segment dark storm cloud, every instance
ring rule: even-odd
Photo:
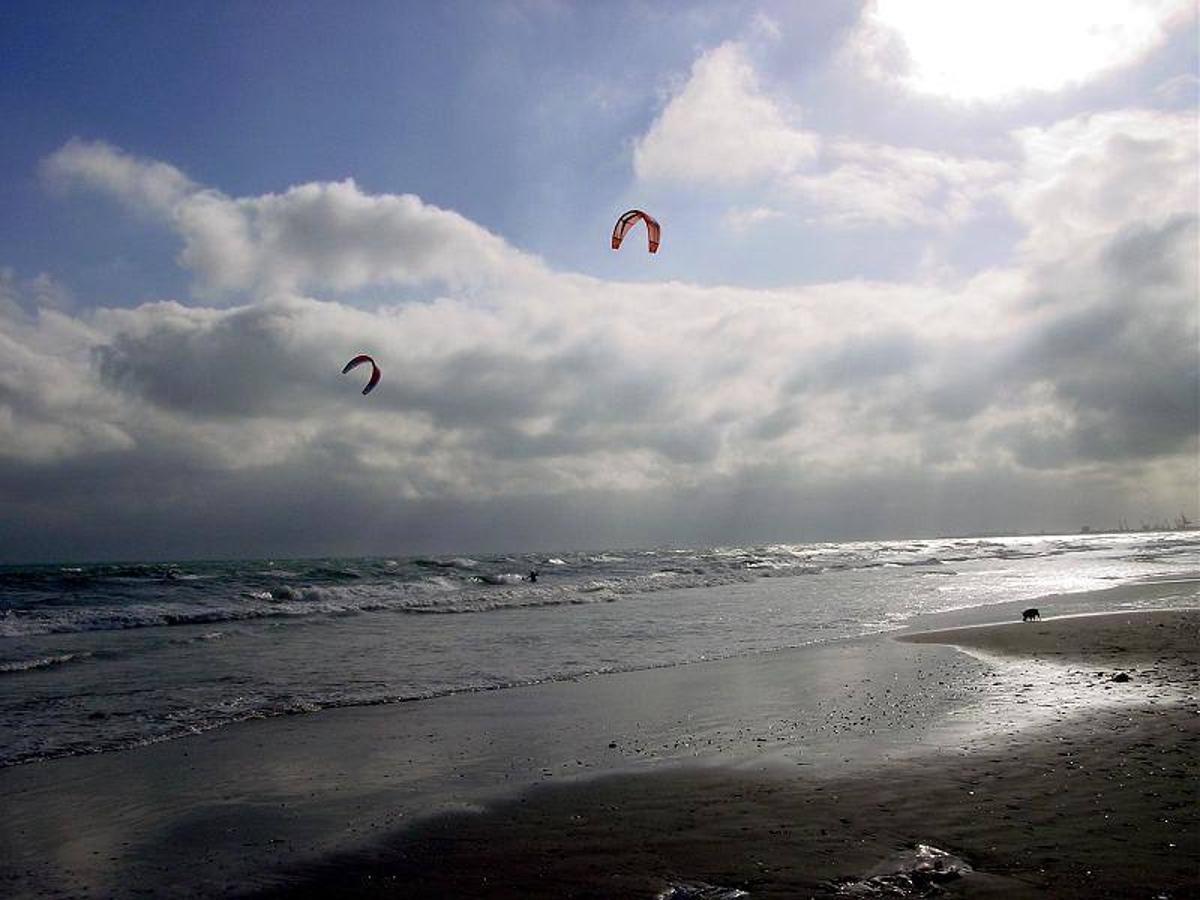
[[[754,467],[689,486],[632,491],[579,490],[550,495],[529,491],[494,498],[404,498],[375,482],[344,476],[335,468],[318,465],[260,471],[218,471],[174,466],[149,455],[137,458],[141,470],[113,457],[95,458],[46,471],[28,465],[0,471],[0,492],[12,500],[17,514],[0,518],[0,545],[6,559],[127,558],[131,547],[139,548],[138,558],[162,558],[352,554],[406,555],[419,553],[644,546],[655,544],[727,544],[733,541],[798,541],[1015,530],[1031,527],[1049,531],[1076,530],[1083,523],[1105,522],[1105,497],[1118,496],[1136,516],[1142,512],[1130,490],[1104,476],[1069,482],[1050,472],[1032,476],[999,467],[943,477],[912,466],[847,478],[807,478],[783,465]],[[988,511],[986,524],[981,530],[980,510]]]
[[[466,348],[444,353],[411,353],[409,348],[442,336],[395,325],[390,332],[374,329],[367,339],[384,374],[383,386],[370,397],[371,410],[423,414],[439,429],[510,431],[491,445],[520,456],[613,447],[626,423],[662,425],[675,401],[676,387],[663,367],[631,358],[625,349],[599,334],[541,344],[484,336],[459,338]],[[161,408],[191,418],[311,417],[322,409],[353,399],[339,373],[343,360],[361,347],[362,324],[343,325],[348,311],[338,305],[299,301],[276,301],[256,306],[197,314],[171,304],[152,305],[124,315],[116,333],[92,352],[101,382],[112,390],[142,398]],[[517,423],[546,417],[557,433],[537,439],[511,430]],[[650,436],[639,442],[644,446],[664,446],[672,456],[686,456],[678,440]],[[359,329],[359,344],[337,335]],[[713,443],[699,435],[700,447]],[[613,435],[600,433],[611,426]]]
[[[797,405],[792,403],[783,403],[770,413],[758,419],[751,427],[749,433],[751,437],[763,441],[771,441],[789,434],[803,423],[803,415]]]
[[[678,388],[668,372],[652,360],[644,360],[633,356],[602,334],[596,334],[581,342],[575,342],[558,354],[548,375],[559,383],[568,382],[577,386],[572,407],[563,413],[560,423],[565,427],[578,427],[595,422],[645,422],[664,418],[677,396]]]
[[[1176,285],[1179,278],[1181,265],[1195,265],[1195,233],[1197,225],[1196,215],[1184,214],[1175,216],[1157,227],[1142,225],[1129,228],[1116,237],[1101,255],[1107,272],[1127,288],[1146,290],[1161,286],[1170,288]]]
[[[1200,315],[1196,292],[1197,218],[1176,218],[1158,227],[1136,227],[1117,236],[1100,251],[1099,277],[1086,281],[1066,280],[1048,289],[1065,309],[1053,312],[1045,326],[1027,336],[1022,349],[1012,357],[1006,377],[1048,385],[1069,412],[1062,434],[1049,438],[1022,428],[1017,448],[1021,457],[1039,465],[1080,460],[1127,460],[1187,451],[1200,432]]]
[[[1008,385],[1001,379],[1005,373],[993,360],[994,351],[988,347],[981,347],[978,353],[971,354],[955,349],[942,353],[936,377],[927,382],[921,396],[915,399],[911,412],[921,411],[942,422],[965,423],[989,409]]]
[[[553,384],[548,392],[545,363],[511,351],[504,352],[480,347],[452,354],[442,360],[425,360],[419,369],[401,364],[395,375],[389,378],[388,404],[397,408],[417,410],[428,414],[437,425],[452,428],[468,426],[481,427],[500,425],[542,414],[553,401]]]
[[[903,330],[852,336],[839,345],[815,354],[800,367],[784,386],[786,392],[795,393],[819,389],[846,390],[856,389],[869,382],[910,371],[921,360],[921,345],[913,335]]]
[[[889,353],[861,354],[859,346],[828,355],[820,371],[838,372],[843,384],[867,383],[868,390],[858,399],[881,419],[890,419],[895,430],[925,429],[925,444],[939,457],[938,442],[963,438],[944,429],[981,423],[995,446],[1007,447],[1022,466],[1063,469],[1085,463],[1142,461],[1195,451],[1200,423],[1200,332],[1196,265],[1197,219],[1192,214],[1129,227],[1092,246],[1083,245],[1077,258],[1057,259],[1034,268],[1034,277],[1013,307],[1020,314],[982,340],[928,342],[910,356],[900,353],[898,358],[914,365],[915,378],[892,383],[885,391],[871,379],[889,372]],[[1039,403],[1053,406],[1011,422],[1012,410]],[[989,418],[1004,414],[1004,424],[988,425]],[[817,378],[792,382],[811,389]],[[865,362],[876,358],[882,361],[876,368]]]
[[[228,314],[202,318],[178,315],[164,307],[160,316],[150,309],[145,329],[116,333],[110,342],[95,349],[96,363],[103,384],[140,396],[161,407],[194,416],[238,417],[297,414],[312,406],[313,391],[319,389],[330,366],[313,365],[314,347],[294,346],[288,328],[295,316],[295,308],[267,305],[236,310]]]
[[[556,430],[540,434],[529,434],[513,427],[502,427],[483,430],[468,440],[468,447],[494,459],[521,461],[553,457],[567,457],[600,452],[622,453],[639,450],[650,450],[675,463],[692,464],[711,462],[720,450],[720,434],[710,427],[661,424],[656,426],[588,429],[578,431]]]
[[[667,372],[637,363],[624,349],[597,334],[580,343],[571,342],[558,349],[547,350],[538,344],[514,340],[503,351],[483,345],[442,358],[423,360],[419,368],[401,368],[393,392],[400,407],[426,412],[440,427],[502,427],[523,420],[549,416],[561,432],[594,431],[599,426],[653,420],[669,407],[674,391]]]

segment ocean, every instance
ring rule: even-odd
[[[442,696],[767,652],[903,629],[929,614],[968,610],[986,620],[988,607],[1055,595],[1054,615],[1111,609],[1095,590],[1144,579],[1168,582],[1200,572],[1200,532],[942,539],[703,548],[660,548],[465,556],[0,566],[0,765],[116,750],[181,737],[253,718],[300,715],[332,707],[412,702]],[[1155,606],[1193,605],[1194,590],[1156,595]]]

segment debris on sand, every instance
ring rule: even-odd
[[[736,888],[718,886],[697,881],[673,882],[664,890],[658,894],[656,900],[737,900],[750,896],[746,891]]]
[[[928,897],[938,892],[942,884],[955,880],[970,872],[972,868],[964,860],[936,847],[917,843],[914,847],[889,858],[862,877],[837,879],[831,885],[839,896],[858,897]]]

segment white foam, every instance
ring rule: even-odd
[[[52,667],[65,664],[75,660],[90,657],[90,653],[68,653],[29,659],[0,662],[0,674],[7,674],[25,672]]]

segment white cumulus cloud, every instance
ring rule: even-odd
[[[959,157],[918,149],[841,140],[831,143],[826,154],[831,166],[821,172],[796,174],[786,183],[799,199],[813,207],[821,219],[835,225],[938,226],[958,224],[971,217],[981,199],[992,193],[1011,168],[1004,162]]]
[[[698,57],[688,81],[670,100],[644,136],[635,143],[634,169],[640,179],[725,184],[737,184],[786,174],[815,157],[819,142],[816,135],[798,126],[796,113],[788,111],[781,103],[764,94],[742,44],[730,41]]]
[[[280,193],[237,198],[197,185],[171,165],[132,156],[105,143],[72,140],[46,160],[43,170],[58,184],[104,191],[136,209],[165,220],[184,242],[179,261],[197,276],[204,288],[218,292],[285,291],[304,289],[352,290],[375,285],[405,285],[439,282],[463,289],[538,273],[541,264],[462,215],[427,204],[412,194],[367,195],[351,180],[302,184]]]
[[[1015,215],[1029,228],[1026,246],[1051,257],[1059,257],[1081,241],[1104,238],[1133,223],[1160,224],[1180,215],[1196,216],[1200,191],[1200,131],[1194,116],[1136,109],[1077,116],[1045,127],[1019,129],[1014,136],[1024,158],[1020,176],[1006,191]]]
[[[726,43],[698,57],[689,78],[635,145],[634,168],[641,181],[733,188],[740,192],[725,220],[740,230],[790,216],[837,227],[880,226],[896,228],[915,225],[937,227],[962,223],[975,213],[979,201],[990,193],[1009,169],[1005,162],[965,157],[919,148],[817,135],[798,126],[798,114],[762,88],[744,44]]]

